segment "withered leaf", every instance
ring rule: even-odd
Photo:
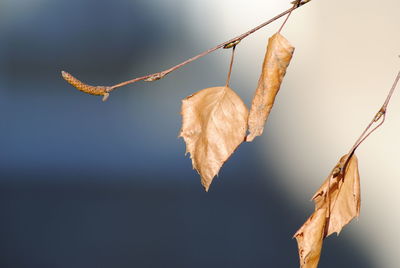
[[[324,208],[319,209],[313,213],[303,225],[296,233],[294,236],[296,238],[298,245],[299,255],[301,268],[317,268],[321,253],[324,236],[324,233],[326,221],[326,214],[327,210],[325,206]]]
[[[263,132],[264,126],[271,110],[282,81],[293,54],[294,48],[279,32],[270,37],[269,39],[260,77],[258,83],[257,89],[253,98],[248,121],[249,129],[249,133],[246,140],[250,142],[257,136],[260,136]]]
[[[359,216],[360,208],[360,181],[358,167],[358,159],[354,154],[348,162],[344,176],[339,173],[335,176],[336,171],[334,169],[329,176],[315,194],[312,199],[315,203],[316,209],[325,205],[326,203],[330,205],[330,212],[326,237],[335,232],[339,234],[342,228],[354,218]],[[336,167],[337,168],[343,168],[347,155],[345,155],[340,160]]]
[[[244,141],[247,129],[248,109],[239,96],[230,88],[226,87],[213,87],[204,89],[194,94],[183,99],[181,112],[182,116],[182,127],[180,133],[186,144],[186,153],[189,153],[192,160],[193,168],[197,170],[201,177],[201,182],[207,192],[213,179],[218,173],[221,167],[240,144]]]
[[[347,224],[354,218],[359,216],[360,208],[360,181],[358,169],[358,160],[354,153],[346,164],[347,155],[343,155],[328,177],[314,195],[312,199],[315,203],[315,210],[311,217],[308,219],[294,236],[297,240],[299,251],[300,262],[302,268],[317,267],[322,245],[322,239],[330,235],[335,232],[339,234],[343,227]],[[325,215],[321,221],[320,215]]]

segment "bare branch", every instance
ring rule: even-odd
[[[107,93],[109,93],[117,88],[140,81],[150,82],[162,79],[168,74],[184,66],[221,48],[230,48],[235,46],[242,40],[248,36],[278,19],[287,14],[290,14],[292,11],[309,2],[311,0],[297,0],[292,2],[293,6],[287,10],[279,14],[265,22],[236,37],[222,43],[199,54],[188,59],[170,68],[163,71],[139,77],[123,82],[116,84],[112,86],[97,86],[100,88],[105,88]],[[86,87],[95,87],[82,83],[80,83]],[[71,74],[67,74],[73,78],[74,78]],[[108,98],[104,97],[103,101]],[[280,31],[284,24],[283,24],[279,31]],[[81,88],[79,90],[83,91]],[[85,92],[91,94],[93,93]],[[286,23],[287,17],[285,21]]]

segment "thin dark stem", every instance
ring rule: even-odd
[[[248,36],[278,19],[287,14],[291,13],[292,11],[309,2],[305,0],[301,1],[300,0],[287,10],[279,14],[265,22],[259,25],[240,35],[218,45],[203,52],[180,63],[170,68],[163,71],[139,77],[107,87],[106,88],[107,93],[111,92],[117,88],[143,80],[148,82],[155,81],[161,79],[170,73],[186,65],[187,64],[207,55],[221,48],[228,47],[232,47],[232,44],[236,44]]]
[[[364,142],[368,137],[369,136],[385,122],[386,117],[386,113],[384,114],[383,114],[381,122],[377,125],[371,130],[359,141],[357,146],[356,148]]]
[[[389,92],[382,106],[374,117],[361,134],[352,147],[347,155],[346,159],[342,168],[342,172],[344,172],[349,161],[352,156],[358,147],[377,129],[381,126],[382,126],[385,121],[387,107],[389,103],[400,78],[400,71],[399,71]],[[373,125],[378,122],[379,122],[379,124],[375,126],[372,130],[370,130]]]
[[[232,50],[230,62],[229,69],[226,82],[226,87],[229,87],[230,78],[231,76],[232,70],[234,59],[235,52],[236,46],[235,44],[232,48]]]
[[[294,9],[292,9],[287,16],[281,26],[278,31],[279,34],[288,20],[293,10]]]
[[[400,70],[396,78],[388,95],[382,107],[383,109],[384,107],[385,111],[389,103],[395,89],[400,78]]]

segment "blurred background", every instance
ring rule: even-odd
[[[177,138],[181,123],[180,110],[181,99],[203,88],[224,85],[230,56],[230,50],[220,50],[181,69],[154,83],[136,83],[113,92],[107,102],[75,90],[60,77],[60,70],[66,70],[88,84],[109,85],[165,69],[245,31],[290,7],[289,1],[133,0],[0,0],[0,199],[0,267],[24,267],[121,267],[298,267],[297,245],[292,236],[314,210],[309,200],[341,156],[346,153],[382,104],[400,66],[399,0],[313,1],[293,13],[282,34],[297,48],[263,136],[248,144],[242,144],[221,170],[208,193],[203,192],[198,174],[193,170],[182,139]],[[396,92],[390,105],[386,123],[359,148],[362,202],[361,217],[346,227],[338,238],[334,235],[326,239],[319,267],[399,267],[398,246],[400,235],[399,155],[400,149],[400,95]],[[258,79],[267,40],[282,24],[282,19],[244,40],[238,47],[230,86],[249,104]]]

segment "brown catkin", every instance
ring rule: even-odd
[[[63,71],[62,70],[62,75],[63,77],[66,81],[77,89],[83,92],[93,95],[97,95],[108,96],[108,92],[107,91],[108,87],[102,86],[91,86],[84,83],[77,79],[67,72]]]

